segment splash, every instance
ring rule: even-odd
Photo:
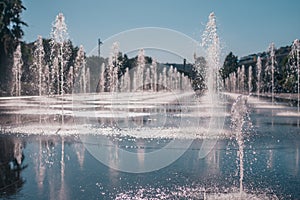
[[[231,112],[231,125],[232,129],[234,132],[235,136],[238,146],[239,173],[240,177],[239,182],[240,180],[239,188],[241,197],[242,199],[243,189],[244,169],[244,134],[247,130],[250,120],[249,113],[247,105],[247,98],[242,95],[238,96],[232,107]]]
[[[214,130],[222,130],[224,125],[225,111],[224,105],[222,105],[224,98],[221,93],[222,89],[222,85],[221,78],[219,73],[221,64],[220,65],[221,48],[219,38],[217,31],[217,26],[215,14],[213,12],[209,14],[209,19],[207,23],[206,28],[202,36],[202,45],[205,51],[205,57],[207,61],[207,69],[205,73],[205,81],[207,89],[206,93],[204,98],[208,99],[210,109],[209,112],[211,114],[211,118],[209,124],[208,130],[207,131],[207,135],[214,135],[219,134]],[[207,155],[217,142],[215,139],[211,141],[205,141],[201,147],[198,158],[203,158]],[[216,113],[220,114],[216,117],[212,117]]]
[[[12,87],[11,95],[20,96],[21,96],[21,86],[22,68],[23,64],[22,57],[21,49],[21,45],[19,44],[16,49],[13,55],[13,63],[12,72],[13,76]]]
[[[60,12],[56,17],[55,21],[54,21],[52,26],[52,30],[50,34],[51,38],[50,40],[51,52],[51,69],[52,79],[50,82],[52,85],[51,93],[56,94],[64,95],[65,91],[65,79],[64,74],[66,70],[67,64],[71,56],[71,51],[70,42],[64,15]]]
[[[258,98],[260,97],[261,83],[261,79],[262,65],[262,61],[260,56],[258,56],[256,64],[257,70],[257,94]]]

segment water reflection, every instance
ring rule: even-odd
[[[297,145],[295,157],[295,173],[293,174],[297,175],[299,172],[299,156],[300,158],[299,151],[299,145]]]
[[[84,145],[80,142],[78,142],[73,145],[74,146],[74,150],[77,156],[78,161],[81,169],[83,169],[83,167],[85,156],[85,149]]]
[[[122,165],[127,166],[130,161],[125,159],[121,163],[122,151],[134,152],[139,168],[144,169],[149,163],[144,155],[150,151],[156,151],[172,140],[162,139],[134,139],[128,136],[111,135],[105,136],[106,140],[102,139],[106,148],[105,152],[110,168],[99,162],[87,151],[77,135],[61,134],[56,128],[56,134],[48,135],[32,135],[26,136],[0,135],[0,198],[9,196],[13,199],[33,199],[28,193],[33,194],[39,199],[85,199],[89,197],[93,199],[113,199],[121,193],[129,193],[132,200],[138,192],[145,191],[149,192],[142,198],[154,198],[165,193],[171,199],[177,198],[177,191],[191,195],[190,197],[201,198],[200,192],[204,191],[211,193],[225,193],[238,186],[237,161],[237,148],[230,139],[220,139],[212,151],[203,159],[198,159],[198,152],[204,140],[196,139],[190,149],[186,151],[184,155],[170,165],[164,168],[153,172],[136,174],[117,171]],[[299,184],[300,186],[299,155],[300,138],[299,134],[299,119],[290,117],[279,117],[275,115],[277,111],[261,109],[256,109],[252,117],[256,129],[249,137],[245,147],[245,190],[251,192],[274,193],[282,199],[300,199]],[[178,114],[182,108],[176,103],[168,104],[155,104],[150,108],[128,108],[134,115],[120,118],[104,117],[93,118],[101,128],[122,128],[130,127],[138,129],[140,134],[144,134],[142,127],[158,127],[162,125],[167,127],[177,128]],[[36,121],[40,124],[52,124],[62,120],[57,113],[41,117],[41,115],[0,115],[1,123],[13,124],[23,122]],[[72,122],[72,118],[64,117],[66,127],[68,120]],[[167,153],[171,156],[176,149],[170,149]],[[82,123],[89,122],[90,118],[83,118]],[[105,108],[101,108],[100,112],[106,112]],[[162,162],[159,159],[153,162]],[[205,125],[206,121],[200,123]]]
[[[5,196],[21,194],[23,199],[30,199],[24,191],[36,192],[37,198],[58,199],[78,199],[90,196],[97,198],[113,198],[123,192],[133,191],[137,188],[143,188],[152,187],[151,191],[160,188],[166,192],[175,192],[176,188],[189,187],[189,191],[198,191],[197,187],[213,192],[220,192],[238,186],[238,178],[235,173],[237,171],[236,158],[237,150],[230,140],[220,140],[212,151],[203,159],[198,159],[198,152],[203,140],[196,140],[187,152],[173,164],[160,170],[149,173],[136,174],[120,172],[99,163],[87,152],[76,136],[25,136],[21,137],[2,135],[0,139],[1,182],[1,197]],[[265,188],[282,196],[289,195],[300,198],[300,194],[296,187],[300,185],[299,158],[299,143],[288,140],[280,144],[274,145],[272,141],[266,145],[265,141],[257,142],[251,149],[246,145],[245,156],[245,190],[261,191]],[[127,144],[133,146],[129,151],[135,151],[139,165],[143,167],[146,151],[161,147],[156,145],[159,140],[150,142],[144,139],[121,141],[112,139],[107,144],[110,164],[115,167],[124,163],[119,163],[120,158],[120,147],[124,148]],[[252,154],[254,148],[256,153]]]
[[[61,167],[60,165],[61,170],[60,172],[61,180],[60,182],[61,186],[59,192],[59,198],[57,199],[64,200],[68,198],[68,196],[67,191],[68,193],[67,185],[65,181],[65,139],[66,138],[62,137],[61,142],[61,158],[60,163]],[[56,199],[58,198],[53,198]]]
[[[5,197],[16,194],[23,186],[25,182],[21,175],[23,171],[27,166],[23,164],[24,158],[23,149],[26,145],[19,138],[13,137],[7,137],[5,138],[1,136],[0,139],[0,156],[1,154],[0,161],[0,197]]]
[[[267,160],[267,168],[272,169],[273,167],[273,160],[274,154],[273,156],[273,151],[271,148],[269,151],[268,149],[269,156]]]
[[[40,191],[43,190],[44,181],[45,177],[46,166],[45,161],[43,157],[43,152],[42,141],[40,137],[38,140],[38,152],[36,156],[35,157],[35,169],[36,181],[38,185],[38,187]]]

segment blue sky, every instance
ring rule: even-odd
[[[271,42],[275,43],[276,47],[285,46],[291,44],[293,40],[300,37],[300,0],[294,0],[202,0],[153,0],[149,1],[143,0],[47,0],[23,0],[23,3],[27,10],[23,12],[22,17],[29,25],[25,30],[24,41],[31,42],[37,39],[37,35],[41,35],[46,38],[49,38],[52,23],[59,12],[61,12],[65,15],[70,37],[75,45],[84,45],[86,52],[89,52],[97,46],[97,40],[99,37],[104,40],[117,33],[135,28],[146,27],[160,27],[172,29],[183,33],[200,42],[201,35],[208,19],[209,13],[215,12],[217,19],[219,30],[219,34],[224,48],[223,52],[225,56],[231,51],[239,57],[258,52],[265,51]]]

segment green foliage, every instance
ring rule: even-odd
[[[229,74],[233,72],[236,72],[238,67],[238,57],[236,56],[231,52],[226,56],[223,66],[224,67],[220,69],[220,74],[223,80],[227,78],[228,76],[229,78]]]
[[[22,26],[27,26],[27,24],[21,20],[21,19],[20,15],[25,8],[22,4],[22,0],[2,0],[0,3],[0,42],[2,43],[4,50],[5,53],[12,53],[18,41],[24,34],[23,29],[22,31]]]
[[[21,20],[21,15],[22,11],[26,9],[22,4],[22,0],[1,0],[0,3],[0,86],[3,86],[0,89],[0,93],[7,89],[7,84],[9,80],[10,74],[10,67],[8,67],[12,65],[12,56],[15,49],[19,41],[23,37],[24,33],[21,26],[28,26],[25,22]]]

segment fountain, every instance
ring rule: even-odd
[[[162,81],[162,85],[161,83],[162,89],[162,90],[167,91],[167,71],[166,67],[163,67],[163,70],[161,75]]]
[[[241,69],[242,68],[238,67],[237,72],[236,76],[237,74],[237,87],[238,93],[241,93],[241,86],[240,88],[241,82]]]
[[[232,89],[232,92],[235,93],[236,91],[236,80],[237,82],[236,77],[236,72],[234,72],[230,74],[231,76],[230,77]]]
[[[274,94],[275,88],[273,87],[275,87],[274,83],[274,79],[275,63],[275,47],[274,43],[271,43],[269,47],[269,54],[271,63],[270,63],[271,65],[269,66],[271,71],[271,90],[272,104],[274,104]]]
[[[204,96],[207,102],[206,102],[209,109],[208,114],[209,112],[210,118],[209,125],[207,129],[207,134],[209,138],[219,137],[218,136],[222,131],[224,123],[224,117],[225,112],[224,107],[222,104],[224,100],[224,96],[222,94],[222,83],[221,78],[219,73],[221,65],[220,59],[221,53],[221,48],[218,33],[217,34],[216,18],[214,13],[210,13],[208,22],[202,36],[202,42],[201,44],[205,51],[205,56],[207,63],[207,68],[205,71],[205,81],[207,90],[205,92]],[[212,139],[204,142],[199,151],[198,158],[205,158],[215,145],[217,140]],[[218,112],[218,116],[214,115]]]
[[[244,94],[245,90],[245,67],[243,64],[240,71],[240,76],[239,74],[240,78],[240,82],[241,80],[240,85],[241,89],[241,93]]]
[[[80,93],[86,93],[87,89],[87,72],[85,64],[84,66],[81,70],[81,73],[79,81],[80,85]]]
[[[300,112],[300,107],[299,109],[300,101],[300,42],[297,38],[296,40],[294,40],[292,47],[291,55],[295,57],[296,64],[295,61],[293,64],[297,66],[297,95],[298,93],[297,97],[297,101],[298,115]]]
[[[82,90],[85,90],[87,84],[86,83],[86,63],[85,52],[83,46],[81,45],[78,50],[77,55],[75,59],[74,67],[75,68],[70,69],[72,75],[69,80],[71,88],[71,90],[77,92],[81,93],[85,91]],[[73,69],[73,73],[72,70]]]
[[[140,49],[138,53],[137,63],[136,72],[136,83],[137,85],[135,86],[138,91],[143,91],[144,83],[144,75],[145,61],[145,57],[144,50],[142,49]]]
[[[13,60],[12,75],[13,73],[12,88],[11,95],[15,94],[15,96],[21,96],[21,85],[22,69],[23,63],[22,59],[21,46],[19,43],[13,55]]]
[[[85,92],[90,93],[91,92],[90,89],[90,69],[91,68],[87,67],[86,74],[86,85],[87,91]]]
[[[121,63],[120,62],[118,58],[119,56],[119,44],[116,42],[114,42],[111,48],[111,52],[109,56],[108,63],[106,66],[104,73],[104,92],[117,92],[119,86],[118,75]]]
[[[216,25],[214,13],[211,13],[209,17],[209,21],[203,36],[202,40],[205,45],[206,53],[207,53],[206,58],[208,59],[207,80],[208,95],[210,102],[211,109],[210,112],[212,114],[218,113],[219,117],[212,117],[210,123],[210,127],[216,127],[218,128],[223,127],[224,123],[220,118],[225,111],[220,109],[221,107],[222,99],[220,95],[221,89],[221,84],[218,84],[220,79],[218,74],[220,65],[220,51],[219,38],[216,31]],[[247,105],[246,107],[247,98],[240,95],[235,101],[231,109],[231,127],[239,148],[237,153],[239,164],[239,195],[235,197],[235,194],[222,194],[222,198],[229,199],[240,199],[249,198],[245,192],[243,187],[244,171],[244,134],[246,133],[250,123],[250,120]],[[238,72],[238,78],[239,92],[244,94],[245,86],[245,67],[243,64],[241,68]],[[249,71],[249,95],[252,89],[251,86],[252,79],[251,75],[252,73],[252,69],[250,66]],[[209,130],[208,138],[212,136],[217,133]],[[199,158],[203,158],[205,156],[209,153],[199,153]],[[213,195],[209,195],[213,200],[217,197]],[[231,78],[234,80],[236,78]],[[201,148],[203,148],[203,144]]]
[[[257,69],[257,95],[259,99],[260,96],[261,84],[261,80],[262,64],[261,58],[262,57],[258,56],[256,65]]]
[[[238,150],[237,155],[238,153],[239,169],[239,190],[240,194],[239,198],[244,200],[243,193],[243,189],[244,169],[244,137],[243,135],[245,132],[248,124],[246,123],[250,121],[248,109],[246,104],[247,100],[247,97],[243,97],[241,94],[232,105],[231,114],[231,118],[232,128],[235,134],[235,136],[238,146]]]
[[[150,68],[151,78],[150,82],[151,80],[151,87],[153,92],[156,92],[157,90],[157,63],[155,59],[152,59],[152,62]]]
[[[152,88],[150,87],[151,85],[150,70],[150,68],[147,68],[146,70],[144,84],[144,90],[148,91]]]
[[[125,70],[125,71],[122,77],[121,78],[120,91],[123,92],[130,92],[130,81],[131,83],[129,71],[128,66]]]
[[[119,87],[119,81],[118,74],[120,69],[121,63],[119,60],[119,45],[116,41],[115,43],[113,43],[111,55],[112,65],[112,80],[111,84],[112,91],[110,92],[117,92]]]
[[[97,92],[104,92],[105,80],[105,75],[104,77],[105,73],[104,75],[105,71],[105,63],[102,63],[101,68],[100,66],[100,71],[99,82],[97,86]]]
[[[252,66],[249,66],[249,67],[248,71],[249,69],[248,74],[248,94],[250,95],[253,89],[252,82],[252,72],[253,74],[252,70]]]
[[[15,145],[15,162],[20,163],[21,149],[25,149],[25,163],[31,163],[36,158],[36,182],[29,180],[34,170],[24,170],[23,175],[28,180],[22,191],[34,191],[40,199],[55,198],[85,198],[90,195],[100,199],[114,198],[119,199],[149,199],[154,198],[171,199],[268,199],[287,198],[297,198],[299,181],[299,145],[296,140],[281,140],[286,136],[296,138],[299,131],[294,125],[296,120],[291,117],[280,116],[281,111],[288,108],[274,105],[274,124],[270,125],[270,103],[254,98],[250,95],[253,91],[253,67],[248,67],[248,80],[245,76],[245,66],[238,68],[238,73],[232,72],[226,81],[227,90],[243,94],[249,92],[249,97],[235,94],[225,94],[234,99],[234,103],[229,99],[224,99],[221,82],[219,76],[221,47],[217,31],[215,15],[211,12],[201,45],[205,48],[207,63],[204,92],[196,96],[192,89],[190,80],[176,65],[164,67],[153,58],[150,65],[146,66],[144,50],[139,51],[135,68],[122,68],[121,57],[118,44],[114,44],[108,59],[100,67],[98,94],[91,93],[90,84],[94,69],[87,66],[84,50],[81,45],[72,67],[66,64],[68,60],[63,52],[62,43],[57,43],[59,48],[53,48],[52,56],[50,74],[46,71],[48,66],[43,63],[42,42],[38,37],[34,61],[37,71],[36,78],[40,96],[50,92],[61,96],[24,97],[8,99],[0,98],[1,113],[8,122],[7,133],[21,133],[21,139],[27,140],[27,144],[21,147],[17,141]],[[194,141],[184,151],[180,158],[160,168],[144,172],[158,163],[163,163],[164,159],[149,159],[149,155],[158,154],[167,158],[174,157],[175,153],[183,149],[179,144],[190,140]],[[257,134],[248,134],[251,126],[247,104],[255,111],[251,118],[258,128]],[[9,120],[16,115],[21,119],[30,119],[28,123],[22,120],[22,126],[12,126]],[[259,97],[261,86],[261,58],[257,60],[258,84],[257,88]],[[20,93],[20,75],[15,75],[15,91]],[[51,116],[62,115],[62,126],[57,124]],[[35,123],[38,114],[48,120],[43,123]],[[33,198],[22,192],[12,198]],[[239,148],[230,148],[232,137]],[[46,80],[51,82],[50,88],[43,88]],[[271,128],[272,136],[265,134]],[[45,107],[44,99],[51,103]],[[278,161],[288,162],[287,167]],[[298,77],[298,101],[299,99],[299,75]],[[13,67],[16,72],[20,73],[19,68]],[[294,151],[286,149],[289,144]],[[50,158],[43,163],[45,155]],[[99,140],[84,140],[85,137]],[[39,139],[44,136],[48,142]],[[178,142],[173,146],[168,145],[173,142]],[[94,162],[97,158],[102,164]],[[73,95],[64,95],[69,91]],[[86,148],[90,153],[83,153]],[[17,102],[21,107],[15,108]],[[90,149],[99,154],[94,155]],[[74,161],[77,155],[78,163]],[[235,175],[236,168],[239,176]],[[0,145],[0,152],[4,146]],[[101,155],[104,161],[97,156]]]
[[[221,89],[221,81],[219,75],[219,70],[221,65],[220,60],[221,50],[219,38],[217,32],[216,20],[215,15],[214,13],[210,13],[209,18],[209,20],[206,26],[206,28],[202,36],[202,44],[201,44],[204,48],[206,52],[206,58],[208,65],[206,80],[207,85],[207,89],[209,96],[213,97],[213,94],[218,93]]]
[[[56,83],[56,90],[57,91],[53,91],[55,94],[59,94],[63,96],[65,91],[64,85],[65,83],[64,73],[66,69],[68,61],[71,55],[70,54],[71,52],[69,40],[69,36],[67,31],[67,27],[65,23],[65,18],[63,14],[59,13],[53,23],[51,34],[50,33],[51,39],[50,38],[51,54],[52,66],[51,70],[52,76],[51,84],[55,85]],[[55,86],[52,87],[55,90]]]
[[[173,87],[173,75],[174,71],[172,70],[174,70],[172,65],[171,65],[168,70],[166,75],[167,77],[167,85],[166,86],[170,89],[174,88]]]
[[[70,91],[68,91],[72,94],[74,91],[74,67],[72,66],[70,66],[69,72],[67,78],[67,87],[68,87]]]
[[[173,73],[174,79],[174,89],[177,90],[179,89],[180,77],[180,75],[178,71],[177,72],[177,68],[174,69],[174,75]]]
[[[33,55],[33,64],[30,68],[33,75],[32,79],[35,81],[35,80],[38,80],[38,84],[36,86],[36,83],[34,81],[33,85],[33,89],[34,91],[36,87],[38,87],[38,92],[39,96],[46,94],[47,94],[48,90],[48,85],[47,83],[49,79],[49,72],[48,67],[45,63],[44,59],[45,51],[44,53],[43,41],[41,36],[38,36],[38,38],[36,42],[34,43],[35,47],[35,49]]]

